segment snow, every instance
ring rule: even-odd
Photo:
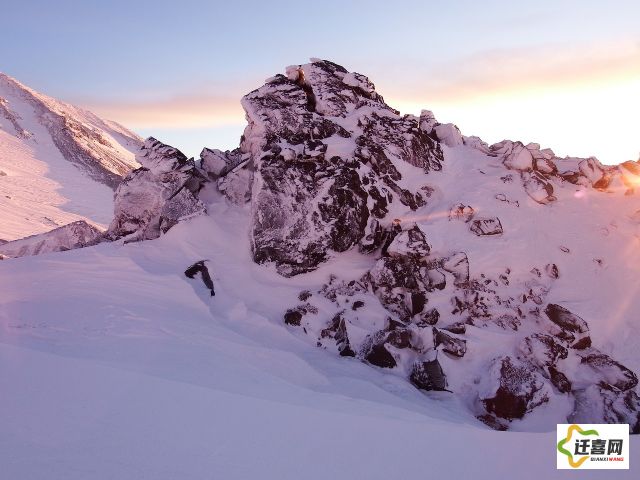
[[[338,267],[351,271],[364,261],[360,256],[348,257],[306,276],[287,280],[250,262],[246,234],[247,225],[244,208],[217,206],[211,215],[180,224],[158,240],[122,246],[114,244],[0,263],[0,315],[0,380],[3,385],[0,413],[0,457],[6,478],[190,478],[214,477],[231,478],[273,477],[282,478],[395,478],[407,475],[466,476],[481,464],[485,479],[520,471],[519,478],[556,477],[554,432],[500,434],[489,430],[458,408],[450,395],[425,395],[395,376],[354,361],[341,359],[314,348],[273,319],[281,317],[280,305],[292,300],[301,286],[316,286]],[[181,275],[186,266],[199,258],[210,258],[217,295],[211,299],[205,287]],[[454,461],[462,443],[468,445],[463,461]],[[640,453],[634,437],[630,451]]]
[[[157,240],[135,244],[104,244],[85,249],[0,262],[0,380],[4,386],[0,402],[0,459],[7,478],[154,478],[251,477],[306,478],[349,477],[382,478],[423,475],[465,477],[482,465],[483,479],[519,472],[519,478],[560,478],[555,468],[555,432],[503,433],[488,430],[444,392],[421,393],[396,375],[316,349],[306,337],[288,331],[281,323],[283,305],[292,304],[301,288],[318,288],[331,273],[353,273],[371,267],[371,258],[350,252],[309,274],[287,279],[249,259],[247,207],[228,206],[218,198],[208,208],[210,214],[181,223]],[[181,274],[186,267],[199,259],[209,259],[217,295],[212,298],[204,285]],[[605,303],[588,297],[594,292],[578,288],[570,299],[579,311]],[[619,335],[591,322],[594,338],[605,339]],[[632,438],[631,455],[640,454],[640,445]],[[460,445],[472,445],[460,462]],[[624,354],[624,343],[615,343],[617,356]]]

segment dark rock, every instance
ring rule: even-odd
[[[434,390],[441,391],[446,390],[447,384],[446,376],[440,364],[436,358],[435,360],[421,361],[414,363],[409,379],[413,385],[420,389],[429,391]]]
[[[536,202],[542,204],[547,204],[556,200],[556,197],[553,195],[554,191],[553,185],[547,180],[543,174],[537,171],[533,171],[529,172],[522,172],[521,177],[525,192]]]
[[[439,311],[435,308],[431,308],[415,317],[414,320],[417,326],[423,328],[427,326],[431,326],[437,324],[440,317]]]
[[[606,354],[596,351],[583,356],[580,363],[590,367],[597,376],[598,383],[602,388],[613,389],[624,391],[634,388],[638,383],[638,379],[634,372],[614,360]]]
[[[472,220],[470,230],[474,233],[479,236],[488,236],[499,235],[503,233],[503,228],[499,219],[497,218],[487,218],[483,219],[478,219]]]
[[[568,350],[556,340],[553,336],[545,334],[539,333],[527,337],[523,339],[519,346],[519,350],[527,360],[542,368],[555,365],[559,359],[566,359],[568,355]]]
[[[285,324],[295,326],[300,326],[303,315],[298,309],[288,309],[284,316],[284,320]]]
[[[344,318],[340,318],[336,332],[335,337],[336,343],[340,356],[355,357],[355,353],[351,347],[346,326],[346,321]]]
[[[592,343],[591,339],[589,335],[585,335],[574,343],[571,346],[572,349],[581,350],[583,350],[591,347]]]
[[[545,313],[551,321],[563,329],[573,333],[585,333],[589,330],[586,322],[580,317],[572,313],[567,309],[556,304],[548,304],[545,310]]]
[[[445,258],[442,263],[442,269],[452,274],[455,280],[453,284],[458,285],[467,284],[469,281],[469,263],[467,255],[463,252],[457,252]]]
[[[298,298],[301,301],[305,301],[309,299],[312,295],[310,291],[306,290],[303,291],[299,293]]]
[[[367,362],[373,365],[383,368],[393,368],[397,365],[394,358],[384,346],[383,344],[376,344],[371,346],[371,349],[365,354],[364,358]]]
[[[205,260],[202,260],[195,263],[185,270],[184,274],[189,278],[193,279],[198,273],[200,275],[202,280],[205,285],[210,291],[211,296],[215,296],[214,285],[208,269],[205,264]]]
[[[356,311],[361,308],[364,307],[365,303],[359,299],[352,304],[352,310]]]
[[[384,257],[377,261],[373,268],[369,271],[368,278],[374,292],[384,306],[391,312],[396,314],[407,323],[413,315],[412,310],[408,307],[413,305],[412,294],[419,294],[429,290],[429,280],[424,278],[421,273],[421,263],[413,258],[404,256]]]
[[[457,357],[463,357],[465,354],[467,349],[465,340],[455,337],[434,327],[433,330],[434,348],[441,346],[443,351]]]
[[[547,275],[551,278],[555,279],[559,278],[559,271],[557,265],[554,263],[550,263],[552,264],[547,264],[545,267],[545,271]]]
[[[551,382],[556,388],[559,392],[564,393],[568,393],[571,391],[572,387],[571,383],[568,379],[565,374],[560,371],[554,366],[549,366],[548,370]]]
[[[492,377],[496,377],[497,382],[493,390],[481,398],[487,412],[508,420],[521,418],[536,407],[548,401],[544,380],[540,375],[525,364],[518,363],[508,356],[504,356],[494,360],[490,373]]]
[[[504,422],[497,418],[493,415],[489,414],[484,414],[482,415],[478,415],[476,418],[491,428],[498,431],[508,431],[508,425]]]

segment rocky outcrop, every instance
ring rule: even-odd
[[[94,226],[84,221],[80,220],[54,229],[48,232],[9,242],[0,243],[0,255],[8,258],[12,258],[64,251],[80,248],[93,245],[99,242],[102,238],[103,232]]]
[[[520,418],[538,406],[549,400],[549,388],[540,374],[532,370],[525,364],[520,363],[507,355],[493,360],[488,373],[490,380],[488,388],[481,392],[479,397],[487,412],[503,419],[510,420]]]
[[[206,177],[196,168],[194,161],[178,150],[150,137],[145,142],[137,159],[143,165],[129,174],[118,187],[115,194],[114,218],[106,234],[106,239],[113,240],[124,238],[128,241],[147,240],[157,238],[181,220],[205,213],[205,208],[197,195]]]
[[[370,242],[384,224],[391,205],[401,204],[409,211],[427,203],[430,192],[426,190],[411,192],[402,186],[402,175],[393,162],[405,162],[427,172],[441,169],[443,155],[438,143],[414,116],[403,116],[387,105],[366,77],[350,72],[331,62],[318,60],[310,64],[287,68],[287,75],[277,75],[260,88],[246,95],[242,101],[249,122],[241,146],[242,152],[250,155],[254,171],[253,185],[251,242],[254,260],[259,263],[274,262],[279,273],[289,276],[313,270],[335,252],[343,252],[362,243],[369,249],[381,246]]]
[[[635,373],[591,346],[588,325],[583,319],[556,303],[542,306],[550,284],[559,278],[558,266],[552,263],[531,269],[518,279],[509,267],[495,277],[483,273],[474,278],[470,274],[469,257],[462,251],[445,255],[433,253],[422,230],[416,226],[394,232],[388,250],[361,279],[345,282],[333,277],[319,292],[302,291],[300,298],[304,303],[287,311],[284,321],[316,339],[317,346],[335,351],[339,355],[356,357],[375,367],[387,369],[404,376],[421,390],[444,390],[465,396],[479,419],[493,428],[504,430],[513,422],[561,395],[575,398],[575,409],[569,418],[585,418],[610,422],[622,418],[635,425],[640,411],[634,389],[638,381]],[[484,366],[474,377],[460,362],[463,357]],[[493,347],[486,347],[492,332],[496,332]],[[323,315],[332,311],[336,312],[328,323]]]

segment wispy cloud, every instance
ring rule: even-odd
[[[534,93],[539,90],[570,88],[626,80],[640,75],[640,41],[625,41],[604,45],[567,47],[558,45],[532,48],[510,49],[486,51],[440,65],[413,77],[401,90],[395,89],[385,95],[391,99],[410,100],[414,102],[419,100],[442,103],[447,102],[459,103],[480,97],[511,95],[523,92]]]
[[[117,121],[133,129],[158,128],[191,128],[214,127],[226,125],[244,123],[244,112],[240,104],[240,98],[241,94],[213,95],[207,92],[194,92],[186,94],[169,96],[164,98],[137,100],[124,100],[110,101],[85,99],[77,102],[102,117]]]

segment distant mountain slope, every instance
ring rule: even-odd
[[[11,240],[42,232],[78,220],[85,219],[98,224],[108,224],[112,215],[112,192],[124,175],[137,166],[134,155],[142,142],[139,137],[118,124],[100,119],[90,112],[56,100],[26,87],[13,78],[0,73],[0,219],[0,239]]]

